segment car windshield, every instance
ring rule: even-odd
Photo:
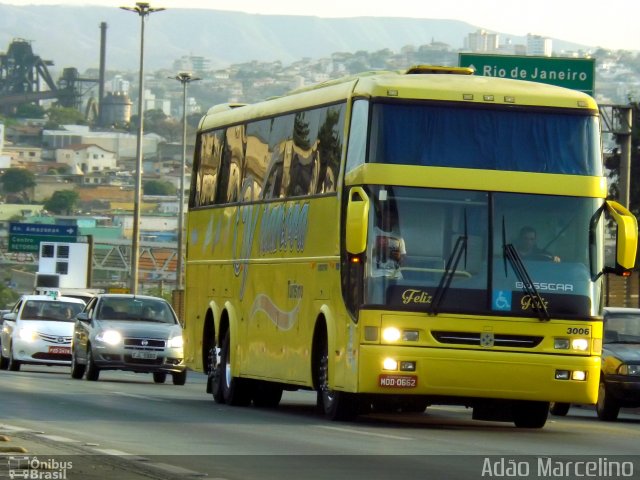
[[[619,312],[614,313],[608,312],[605,317],[604,343],[640,343],[640,313],[635,313]]]
[[[83,304],[79,303],[61,301],[27,300],[20,315],[20,320],[39,320],[64,321],[73,322],[75,315],[83,309]]]
[[[149,321],[153,322],[175,324],[176,320],[172,310],[168,304],[162,300],[150,299],[128,298],[109,298],[102,301],[99,306],[97,318],[101,320]]]

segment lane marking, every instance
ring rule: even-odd
[[[367,436],[371,436],[390,439],[401,440],[414,440],[410,437],[407,437],[394,435],[363,431],[355,429],[337,427],[329,426],[319,425],[316,427],[325,429],[330,430]]]
[[[40,434],[36,435],[40,438],[43,438],[55,441],[66,443],[80,443],[80,441],[78,440],[73,439],[65,437],[55,435],[51,435]]]
[[[94,448],[93,450],[97,452],[102,453],[106,455],[117,456],[127,456],[127,457],[131,456],[131,455],[125,452],[113,449],[102,449]]]
[[[113,394],[128,397],[140,399],[147,401],[165,402],[166,400],[158,398],[152,397],[136,394],[134,394],[123,392],[114,391]]]
[[[164,463],[151,463],[150,466],[171,473],[181,475],[185,475],[197,477],[198,476],[207,476],[207,474],[187,469],[181,467],[168,464]]]

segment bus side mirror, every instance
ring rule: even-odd
[[[620,275],[626,274],[635,267],[638,239],[638,228],[637,221],[634,215],[622,205],[617,202],[608,200],[606,204],[609,212],[613,218],[617,225],[616,260],[616,267],[607,270]]]
[[[346,216],[346,246],[348,254],[357,255],[363,253],[366,249],[369,210],[370,206],[369,198],[362,187],[352,187],[349,192]]]

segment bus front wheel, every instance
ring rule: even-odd
[[[325,339],[320,346],[321,350],[318,367],[317,378],[318,391],[317,396],[317,404],[320,411],[323,412],[328,419],[336,421],[344,421],[351,420],[357,416],[358,410],[356,395],[345,392],[331,390],[329,386],[329,368],[328,347]]]
[[[513,406],[513,417],[515,426],[519,428],[543,428],[546,422],[549,412],[549,402],[529,401],[516,401]]]

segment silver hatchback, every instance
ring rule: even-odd
[[[72,344],[71,374],[73,378],[80,379],[86,374],[87,380],[97,381],[101,370],[123,370],[144,373],[152,373],[155,383],[163,383],[169,373],[175,385],[185,385],[187,372],[184,362],[182,328],[170,304],[164,299],[150,296],[121,294],[101,294],[90,300],[85,308],[76,318]]]

